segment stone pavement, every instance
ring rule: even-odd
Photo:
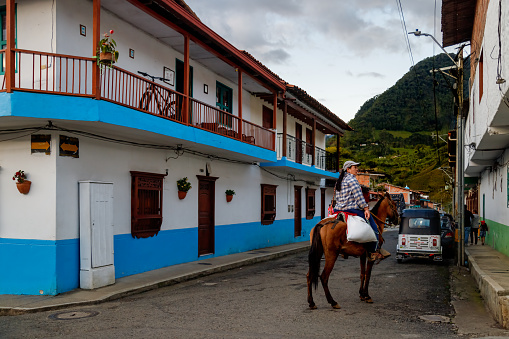
[[[465,252],[468,258],[468,266],[483,299],[485,305],[492,315],[495,320],[504,328],[509,329],[509,257],[502,254],[491,247],[486,245],[482,246],[480,243],[476,245],[470,245],[466,247]]]

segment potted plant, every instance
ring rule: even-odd
[[[115,63],[118,59],[119,53],[116,49],[116,44],[115,40],[110,37],[115,32],[112,30],[110,30],[109,33],[104,33],[102,38],[99,42],[96,55],[97,61],[98,64],[104,66],[110,66]]]
[[[189,182],[187,177],[185,177],[177,181],[178,193],[179,200],[180,198],[181,200],[185,198],[187,193],[192,187],[190,182]]]
[[[20,170],[14,173],[13,180],[16,180],[16,185],[19,192],[23,194],[27,194],[29,192],[31,184],[31,181],[27,180],[26,179],[26,175],[24,171]]]
[[[230,189],[228,189],[225,191],[226,197],[226,201],[229,202],[232,200],[233,196],[234,194],[235,196],[235,191]]]

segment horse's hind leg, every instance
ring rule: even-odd
[[[338,309],[340,308],[339,304],[334,300],[329,290],[328,286],[328,282],[329,278],[338,256],[338,253],[332,253],[328,256],[326,252],[326,260],[325,264],[324,269],[320,277],[324,290],[327,300],[333,308]]]
[[[307,280],[307,287],[308,297],[307,299],[310,309],[315,309],[317,308],[314,302],[312,294],[312,283],[310,273],[309,271],[306,276]]]

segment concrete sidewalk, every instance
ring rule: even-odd
[[[496,321],[505,328],[509,330],[509,257],[502,254],[491,247],[486,245],[483,246],[480,244],[467,246],[465,252],[468,258],[468,263],[472,277],[474,278],[479,289],[485,305],[489,310]]]
[[[78,289],[55,296],[11,295],[0,295],[0,315],[14,315],[33,312],[52,310],[74,306],[80,306],[108,301],[162,287],[171,285],[204,276],[280,257],[307,250],[309,246],[309,241],[261,249],[181,264],[117,279],[115,284],[93,290],[86,290]]]

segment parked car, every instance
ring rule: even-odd
[[[452,256],[454,252],[454,244],[455,240],[454,233],[454,223],[451,215],[447,214],[441,214],[441,220],[440,218],[441,228],[441,241],[443,254],[448,256]]]
[[[396,255],[397,263],[401,263],[404,258],[428,258],[434,261],[443,261],[441,238],[441,220],[440,213],[434,209],[426,208],[412,208],[403,210],[401,218]]]

